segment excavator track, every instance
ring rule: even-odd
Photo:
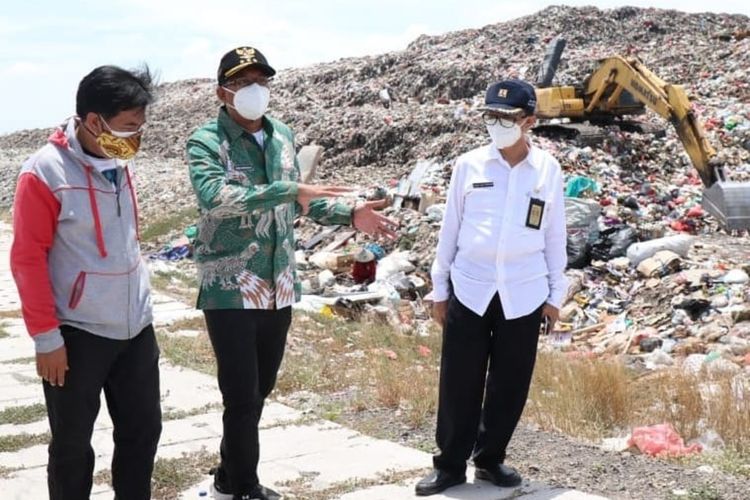
[[[607,135],[605,130],[599,126],[581,123],[565,123],[563,124],[541,124],[533,128],[534,133],[551,138],[564,138],[569,140],[573,140],[583,145],[593,146],[601,144]]]
[[[581,144],[593,146],[601,144],[604,139],[607,135],[606,126],[616,126],[624,131],[634,133],[650,134],[658,138],[663,138],[666,134],[666,130],[662,127],[651,124],[638,121],[622,120],[610,121],[599,123],[574,123],[576,122],[557,124],[540,124],[533,128],[534,132],[545,137],[558,138],[563,138],[576,141]]]

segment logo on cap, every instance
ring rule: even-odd
[[[504,88],[500,88],[498,91],[498,92],[497,96],[501,98],[506,98],[508,93],[508,90]]]
[[[235,50],[240,59],[240,64],[249,63],[256,63],[257,61],[256,56],[255,49],[251,47],[242,47]]]

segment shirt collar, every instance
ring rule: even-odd
[[[224,105],[219,109],[218,124],[224,129],[231,140],[233,142],[241,137],[245,134],[252,135],[231,118]],[[265,133],[266,137],[270,138],[273,134],[274,130],[273,122],[263,115],[262,120],[262,128]]]

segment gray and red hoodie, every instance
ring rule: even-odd
[[[43,353],[57,349],[64,344],[59,328],[61,324],[70,325],[102,337],[121,340],[132,338],[152,322],[152,312],[148,271],[140,253],[137,204],[132,172],[128,164],[118,166],[117,188],[101,173],[88,163],[76,135],[76,118],[71,118],[51,135],[48,143],[25,162],[20,173],[15,195],[13,213],[14,238],[11,250],[11,269],[20,295],[24,320],[38,352]]]

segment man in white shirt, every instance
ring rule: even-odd
[[[549,154],[531,144],[526,134],[535,122],[535,92],[530,84],[518,80],[505,80],[488,87],[482,112],[491,143],[463,154],[456,160],[447,197],[446,209],[432,272],[433,285],[434,317],[443,327],[443,337],[436,439],[440,452],[433,457],[434,470],[416,485],[417,496],[431,495],[465,482],[466,461],[471,455],[476,468],[475,477],[502,486],[517,486],[522,480],[518,472],[504,464],[506,449],[524,408],[533,371],[540,328],[544,322],[550,330],[556,321],[567,287],[564,271],[566,264],[566,236],[562,173],[558,162]]]

